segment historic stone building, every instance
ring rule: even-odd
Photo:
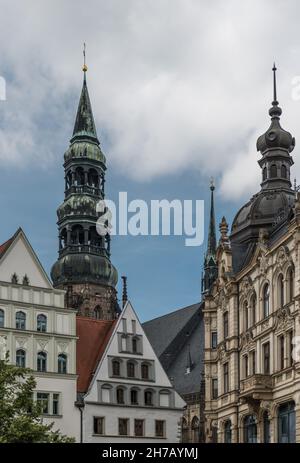
[[[206,386],[205,429],[207,442],[300,442],[300,356],[295,345],[300,332],[300,268],[299,263],[300,241],[300,195],[291,185],[290,168],[293,163],[291,153],[296,143],[291,134],[283,129],[280,124],[281,109],[278,105],[276,93],[276,70],[274,66],[274,97],[270,111],[271,123],[269,128],[257,141],[257,150],[262,154],[259,163],[262,170],[261,190],[250,199],[238,212],[233,221],[230,237],[228,233],[228,226],[223,216],[220,226],[220,240],[211,260],[211,266],[206,271],[211,270],[216,259],[217,271],[213,279],[206,278],[204,297],[205,347],[205,382]]]
[[[34,399],[42,405],[42,421],[46,424],[54,423],[54,429],[79,440],[80,420],[80,414],[75,405],[77,376],[76,371],[76,311],[64,308],[64,291],[53,288],[52,284],[25,235],[22,229],[18,229],[14,236],[0,246],[0,359],[8,352],[10,362],[22,367],[30,368],[36,381],[36,387],[33,393]]]
[[[73,133],[69,147],[64,156],[65,184],[65,198],[63,204],[57,209],[59,234],[59,256],[52,268],[51,275],[55,287],[66,290],[66,306],[75,307],[80,315],[92,317],[99,319],[114,319],[119,311],[115,286],[118,279],[117,271],[110,260],[110,236],[107,232],[104,237],[98,233],[96,227],[97,221],[101,213],[97,211],[97,204],[104,199],[104,194],[106,159],[101,150],[94,121],[86,80],[87,66],[83,65],[84,79]]]

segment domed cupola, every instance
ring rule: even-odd
[[[283,186],[290,187],[290,168],[294,161],[290,155],[295,146],[295,140],[291,133],[283,129],[280,124],[280,118],[282,111],[277,100],[276,77],[276,68],[274,63],[273,72],[273,93],[274,91],[272,106],[269,111],[271,118],[271,123],[268,130],[257,139],[257,150],[261,152],[262,156],[259,162],[259,164],[262,169],[262,188],[271,188]]]
[[[281,127],[280,122],[280,118],[282,111],[277,100],[276,77],[276,68],[274,63],[273,70],[273,93],[274,91],[272,106],[269,112],[271,119],[271,123],[269,129],[257,139],[257,150],[261,152],[262,157],[258,162],[262,170],[262,175],[261,190],[252,197],[238,212],[233,220],[230,239],[232,244],[246,243],[255,242],[258,238],[260,228],[264,228],[271,232],[280,224],[287,220],[294,203],[295,193],[292,187],[290,179],[290,168],[293,164],[293,160],[290,154],[294,148],[295,144],[295,140],[292,135]]]

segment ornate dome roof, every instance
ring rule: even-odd
[[[274,148],[282,149],[286,150],[290,153],[294,149],[295,145],[295,140],[293,136],[287,131],[282,128],[280,124],[280,118],[282,111],[277,100],[276,75],[277,69],[274,62],[273,71],[273,99],[272,106],[269,111],[269,115],[271,116],[271,124],[268,130],[262,135],[258,138],[257,143],[257,150],[263,154],[266,150]]]
[[[80,158],[84,158],[99,161],[106,165],[106,160],[105,156],[102,152],[100,146],[96,143],[89,140],[75,140],[70,146],[65,153],[64,158],[66,163],[69,159]]]
[[[51,272],[51,277],[55,286],[64,284],[65,283],[81,283],[86,282],[105,285],[115,287],[118,280],[118,274],[116,269],[110,261],[109,259],[103,256],[81,253],[75,253],[66,255],[58,260],[53,266]]]
[[[83,194],[81,195],[72,195],[60,205],[57,211],[58,219],[61,220],[68,216],[80,216],[78,215],[96,216],[96,207],[99,199],[90,195]]]
[[[234,219],[232,225],[231,233],[235,234],[249,226],[256,227],[268,227],[280,222],[287,216],[294,203],[295,195],[294,190],[263,190],[255,195],[254,195],[248,203],[247,203],[239,210]]]

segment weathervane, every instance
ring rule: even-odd
[[[84,73],[86,73],[88,69],[87,65],[86,64],[86,43],[84,43],[83,46],[83,54],[84,62],[83,67],[82,69]]]

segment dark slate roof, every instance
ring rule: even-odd
[[[143,327],[148,338],[155,352],[158,356],[171,381],[178,393],[182,395],[200,392],[203,368],[204,344],[204,337],[203,316],[200,302],[144,323]],[[192,366],[190,373],[187,374],[187,367],[191,358]]]
[[[84,76],[84,81],[80,98],[72,137],[71,142],[77,137],[82,138],[88,137],[98,141],[97,134],[89,95],[86,80]]]

